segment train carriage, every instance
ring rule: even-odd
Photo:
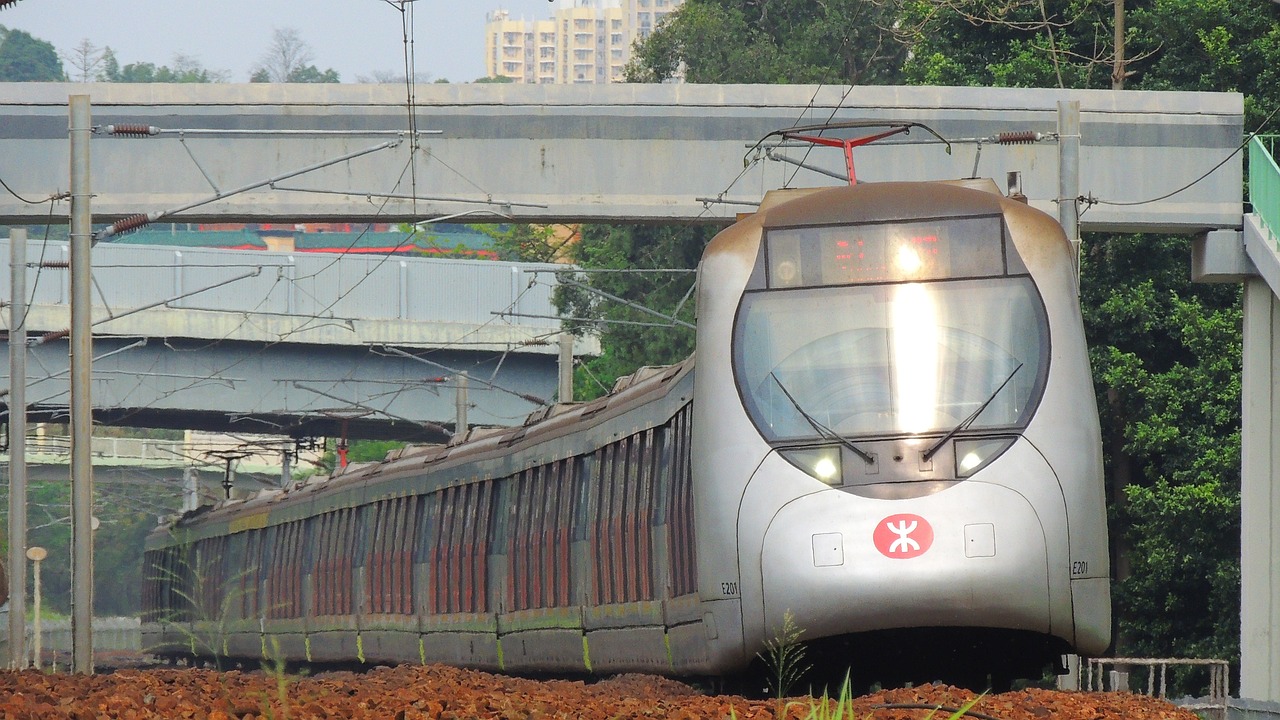
[[[882,183],[769,193],[758,211],[716,236],[699,268],[696,361],[640,370],[597,401],[541,409],[520,427],[473,430],[442,446],[407,448],[372,463],[195,512],[157,530],[147,543],[143,640],[162,655],[247,658],[280,655],[295,661],[440,662],[514,672],[658,672],[680,675],[727,675],[745,670],[791,617],[823,661],[884,681],[943,678],[979,682],[1031,675],[1063,653],[1101,654],[1110,642],[1109,573],[1098,422],[1077,299],[1072,250],[1060,227],[1044,213],[1001,195],[990,180],[945,183]]]

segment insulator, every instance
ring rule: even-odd
[[[133,137],[141,137],[158,135],[160,131],[158,127],[141,124],[132,123],[116,124],[105,126],[106,134]]]
[[[145,214],[137,214],[116,222],[110,226],[109,236],[119,235],[137,229],[150,223],[150,218]]]
[[[70,261],[44,261],[39,264],[40,268],[57,269],[66,269],[70,267]]]
[[[62,330],[49,332],[42,334],[36,344],[41,344],[60,339],[64,337],[68,337],[71,333],[70,329],[66,329]]]
[[[1041,139],[1041,134],[1034,131],[1014,131],[1000,133],[996,135],[996,142],[999,144],[1026,144],[1033,143]]]

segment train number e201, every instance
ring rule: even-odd
[[[1084,576],[1088,574],[1088,561],[1073,561],[1071,564],[1071,574],[1073,577]]]
[[[739,582],[721,582],[721,588],[722,596],[729,597],[735,597],[739,595]]]

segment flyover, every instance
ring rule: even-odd
[[[0,191],[0,224],[43,223],[50,209],[39,201],[68,188],[68,95],[89,95],[93,124],[101,129],[91,144],[92,207],[97,222],[187,208],[170,216],[179,221],[312,220],[416,221],[464,213],[472,220],[506,220],[727,222],[779,185],[837,184],[845,169],[840,151],[753,145],[771,130],[832,120],[898,120],[925,123],[954,144],[952,152],[923,130],[857,151],[859,179],[870,181],[967,177],[974,174],[1004,182],[1007,172],[1021,172],[1022,187],[1032,204],[1056,215],[1059,190],[1058,102],[1079,102],[1079,154],[1079,192],[1084,229],[1169,230],[1240,227],[1242,164],[1235,152],[1242,136],[1243,99],[1239,94],[988,88],[795,86],[437,84],[416,86],[410,102],[403,87],[384,85],[181,84],[173,85],[0,83],[0,178],[32,205]],[[1013,131],[1041,132],[1045,142],[999,145],[988,139]],[[157,135],[109,136],[105,127],[129,124],[156,129]]]
[[[465,373],[468,424],[510,425],[556,396],[560,330],[551,301],[558,266],[473,260],[153,247],[102,242],[94,251],[94,359],[92,393],[95,421],[108,424],[301,436],[356,437],[443,441],[455,423],[460,375]],[[29,350],[27,396],[31,421],[65,422],[69,391],[68,327],[69,315],[66,243],[30,244],[26,325],[34,344]],[[2,273],[0,297],[11,297],[9,274]],[[596,352],[595,340],[578,340],[580,352]],[[0,258],[9,252],[9,243],[0,239]]]

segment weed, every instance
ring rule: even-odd
[[[811,666],[804,663],[805,647],[799,642],[804,631],[796,625],[793,613],[788,609],[783,615],[783,624],[777,635],[765,642],[765,650],[756,654],[767,668],[769,675],[768,680],[771,691],[780,702],[789,693],[793,685],[810,670]]]

